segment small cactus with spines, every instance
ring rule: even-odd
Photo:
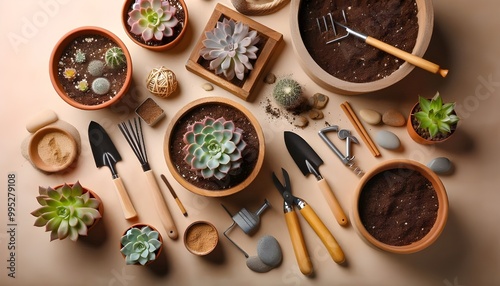
[[[104,78],[105,77],[101,77],[96,79],[92,82],[92,84],[91,88],[93,92],[99,95],[103,95],[109,92],[110,88],[111,88],[111,84],[108,79]]]
[[[302,87],[298,82],[293,79],[289,78],[285,78],[278,80],[273,90],[273,97],[278,104],[283,107],[287,109],[292,109],[298,106],[302,103],[304,99],[302,95]]]
[[[87,71],[93,76],[101,76],[104,72],[104,66],[105,66],[104,62],[103,62],[99,60],[93,60],[88,64],[87,69]]]
[[[105,54],[105,61],[108,66],[113,69],[121,66],[125,64],[126,62],[126,58],[124,53],[122,49],[118,47],[113,47],[109,49],[108,49]]]
[[[78,63],[84,63],[86,60],[86,54],[79,49],[78,49],[75,54],[75,62]]]

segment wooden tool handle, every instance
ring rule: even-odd
[[[316,233],[326,247],[332,258],[336,263],[340,264],[345,261],[345,256],[341,248],[334,237],[314,211],[309,205],[305,205],[300,211],[306,220]]]
[[[339,225],[343,226],[347,225],[348,221],[346,216],[336,197],[335,196],[326,180],[323,178],[319,180],[318,179],[318,184],[323,194],[324,198],[325,198]]]
[[[449,70],[441,69],[439,65],[433,63],[422,58],[409,53],[379,40],[369,36],[367,36],[365,42],[370,45],[386,52],[408,62],[409,63],[416,66],[433,73],[439,73],[442,77],[446,77]]]
[[[168,208],[165,201],[162,193],[151,169],[145,172],[149,185],[152,190],[153,198],[154,202],[162,223],[169,237],[174,240],[178,238],[178,232]]]
[[[130,219],[137,217],[137,213],[132,203],[124,185],[123,182],[120,177],[113,179],[118,195],[124,215],[127,220]]]
[[[305,243],[300,226],[297,215],[295,212],[292,211],[285,213],[285,219],[292,243],[297,262],[300,270],[304,275],[309,275],[313,273],[313,269]]]

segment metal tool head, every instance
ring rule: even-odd
[[[310,145],[300,136],[290,131],[284,131],[284,139],[287,149],[295,162],[303,174],[304,175],[312,174],[316,176],[316,177],[320,176],[319,170],[319,166],[323,164],[323,161]]]
[[[329,12],[328,14],[318,18],[316,18],[317,25],[320,33],[327,33],[331,31],[333,33],[334,39],[327,41],[327,44],[339,41],[349,36],[351,31],[344,25],[339,22],[334,20],[333,13]],[[344,10],[341,10],[341,15],[345,24],[347,24],[347,20],[346,15]],[[342,33],[339,32],[336,26],[342,27]]]
[[[285,183],[283,185],[274,172],[273,173],[273,182],[275,186],[281,194],[288,205],[292,205],[294,198],[294,197],[291,193],[291,185],[289,176],[287,172],[284,168],[281,168]]]
[[[96,167],[108,166],[113,174],[116,175],[115,164],[122,160],[121,156],[107,133],[101,125],[94,121],[91,121],[88,128],[88,135],[91,148],[95,161]]]

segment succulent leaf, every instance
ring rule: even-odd
[[[413,115],[419,123],[419,127],[428,131],[431,138],[434,138],[438,133],[445,134],[452,132],[451,126],[455,124],[459,121],[459,117],[454,113],[455,103],[444,103],[439,93],[435,93],[437,94],[430,100],[423,97],[419,96],[419,106],[421,110]]]
[[[143,228],[133,227],[131,228],[122,236],[121,241],[122,246],[121,253],[126,256],[126,264],[139,264],[144,265],[149,261],[156,260],[156,251],[161,247],[161,243],[159,240],[159,233],[147,226],[141,227]]]

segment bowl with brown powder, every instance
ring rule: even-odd
[[[383,250],[394,253],[405,254],[417,252],[426,248],[436,241],[444,229],[448,215],[448,202],[446,190],[438,176],[427,167],[415,161],[403,159],[393,159],[380,164],[363,176],[355,192],[351,214],[351,220],[359,235],[371,245]]]
[[[214,225],[206,221],[196,221],[189,225],[186,230],[184,234],[184,243],[187,250],[193,254],[201,256],[207,255],[213,251],[216,247],[218,243],[219,239],[217,230]]]
[[[362,40],[352,35],[327,45],[328,41],[345,34],[342,27],[336,26],[337,36],[334,35],[329,16],[330,12],[333,19],[346,25],[353,30],[380,40],[419,57],[423,56],[427,49],[432,35],[434,14],[431,0],[346,1],[342,0],[329,1],[315,0],[306,1],[298,0],[292,0],[291,10],[293,14],[290,21],[292,43],[300,64],[306,73],[319,85],[331,91],[343,94],[356,94],[372,92],[391,86],[405,77],[413,70],[414,66],[367,44]],[[347,24],[343,19],[342,11],[346,13]],[[328,30],[324,27],[328,24]]]
[[[37,168],[46,172],[57,172],[68,168],[75,160],[77,156],[77,144],[73,136],[67,130],[53,126],[47,126],[36,131],[29,141],[28,146],[28,154],[30,159]]]

